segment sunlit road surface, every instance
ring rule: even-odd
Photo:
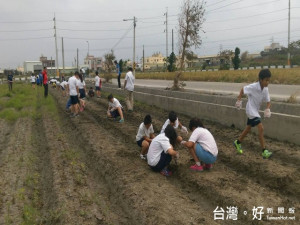
[[[235,83],[213,82],[206,82],[190,81],[186,81],[185,84],[186,84],[185,89],[197,92],[212,94],[235,95],[237,96],[244,85],[248,85],[245,83]],[[287,85],[273,84],[269,84],[269,89],[270,95],[272,100],[282,101],[286,101],[291,95],[298,95],[297,99],[299,102],[300,94],[300,85]],[[164,89],[172,86],[173,81],[167,80],[155,80],[139,79],[135,79],[135,85],[140,86],[160,88]],[[117,79],[113,79],[113,84],[117,85]],[[123,88],[124,81],[122,78],[121,82]]]

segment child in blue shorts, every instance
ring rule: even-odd
[[[236,103],[236,106],[239,110],[242,106],[242,102],[241,99],[244,94],[248,96],[248,101],[246,107],[246,113],[248,117],[247,126],[237,140],[235,140],[233,144],[239,154],[242,154],[243,152],[241,145],[242,141],[251,130],[251,128],[257,126],[259,135],[259,140],[262,150],[262,154],[263,158],[269,158],[273,153],[266,149],[263,132],[263,126],[261,122],[261,117],[259,113],[259,110],[262,102],[266,102],[266,108],[264,112],[264,117],[268,119],[271,115],[270,106],[271,106],[269,93],[268,89],[268,85],[271,77],[271,72],[267,69],[262,69],[259,74],[259,81],[243,87],[241,90]]]
[[[195,162],[195,165],[189,166],[191,170],[200,172],[204,169],[210,169],[212,168],[212,164],[215,163],[216,159],[217,159],[218,151],[217,145],[213,136],[204,126],[200,119],[196,118],[192,118],[194,119],[191,119],[189,124],[189,128],[192,132],[192,134],[187,142],[182,140],[181,144],[188,148]],[[204,164],[202,166],[200,162],[201,160]]]

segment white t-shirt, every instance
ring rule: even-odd
[[[68,83],[69,82],[64,81],[59,85],[64,88],[65,88]]]
[[[35,76],[31,76],[31,82],[35,82]]]
[[[95,86],[98,87],[100,86],[100,77],[97,75],[95,78]]]
[[[196,142],[200,144],[203,149],[211,153],[212,155],[217,156],[218,154],[218,150],[217,145],[212,135],[208,130],[204,128],[199,127],[195,129],[189,139],[190,142],[196,143]]]
[[[145,136],[149,138],[150,138],[150,134],[153,134],[154,132],[154,130],[152,124],[150,126],[148,130],[145,125],[143,124],[145,123],[141,123],[139,127],[138,132],[136,136],[136,141],[139,141],[140,140]]]
[[[160,133],[164,133],[164,131],[168,124],[169,125],[170,124],[170,120],[168,119],[167,119],[162,128]],[[179,125],[179,122],[178,117],[175,122],[175,124],[174,128],[177,129]]]
[[[78,81],[78,88],[80,89],[84,89],[85,84],[86,85],[84,80],[81,82],[80,78]]]
[[[125,88],[125,89],[129,91],[133,91],[134,89],[134,83],[135,79],[131,71],[130,71],[126,73],[125,79],[127,82]]]
[[[109,103],[109,107],[115,108],[120,107],[122,108],[122,106],[119,101],[115,98],[113,98],[113,102],[111,102],[109,101],[108,105]]]
[[[168,149],[169,149],[172,147],[169,141],[169,138],[165,136],[165,133],[161,133],[163,134],[160,134],[153,139],[150,145],[148,150],[147,157],[148,165],[152,166],[156,166],[160,159],[162,151],[163,151],[167,154]]]
[[[270,102],[270,98],[269,94],[268,87],[264,87],[262,91],[259,81],[246,86],[243,88],[244,94],[246,94],[248,97],[248,101],[246,107],[246,113],[249,119],[252,119],[256,117],[261,117],[259,113],[259,110],[262,102]]]
[[[69,88],[69,92],[70,96],[74,96],[78,95],[76,87],[78,87],[78,80],[75,76],[71,76],[73,77],[69,78],[68,82]]]

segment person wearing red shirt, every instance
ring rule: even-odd
[[[44,69],[42,73],[43,77],[43,81],[44,91],[44,96],[47,97],[48,95],[48,82],[47,73],[47,69],[45,66]]]

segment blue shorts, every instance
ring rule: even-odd
[[[98,86],[95,87],[96,91],[101,91],[101,88]]]
[[[257,126],[260,122],[261,124],[261,118],[260,117],[256,117],[252,119],[249,119],[248,117],[247,124],[248,125],[252,126],[250,127],[254,127]]]
[[[201,145],[198,142],[196,145],[196,154],[199,160],[202,161],[207,164],[212,164],[216,161],[217,157],[213,155],[209,152],[203,149]]]
[[[115,110],[110,112],[110,113],[113,118],[118,118],[116,117],[120,116],[119,111],[118,113],[118,109]],[[121,110],[123,111],[122,107]]]
[[[142,147],[142,143],[144,140],[144,138],[143,138],[138,141],[136,141],[138,146],[141,147]]]
[[[167,166],[169,165],[172,159],[172,156],[168,154],[167,154],[163,151],[162,151],[159,162],[158,162],[156,166],[151,166],[149,165],[152,170],[158,172],[159,172]]]
[[[80,97],[80,99],[84,99],[86,97],[85,92],[85,90],[83,89],[79,89]]]

